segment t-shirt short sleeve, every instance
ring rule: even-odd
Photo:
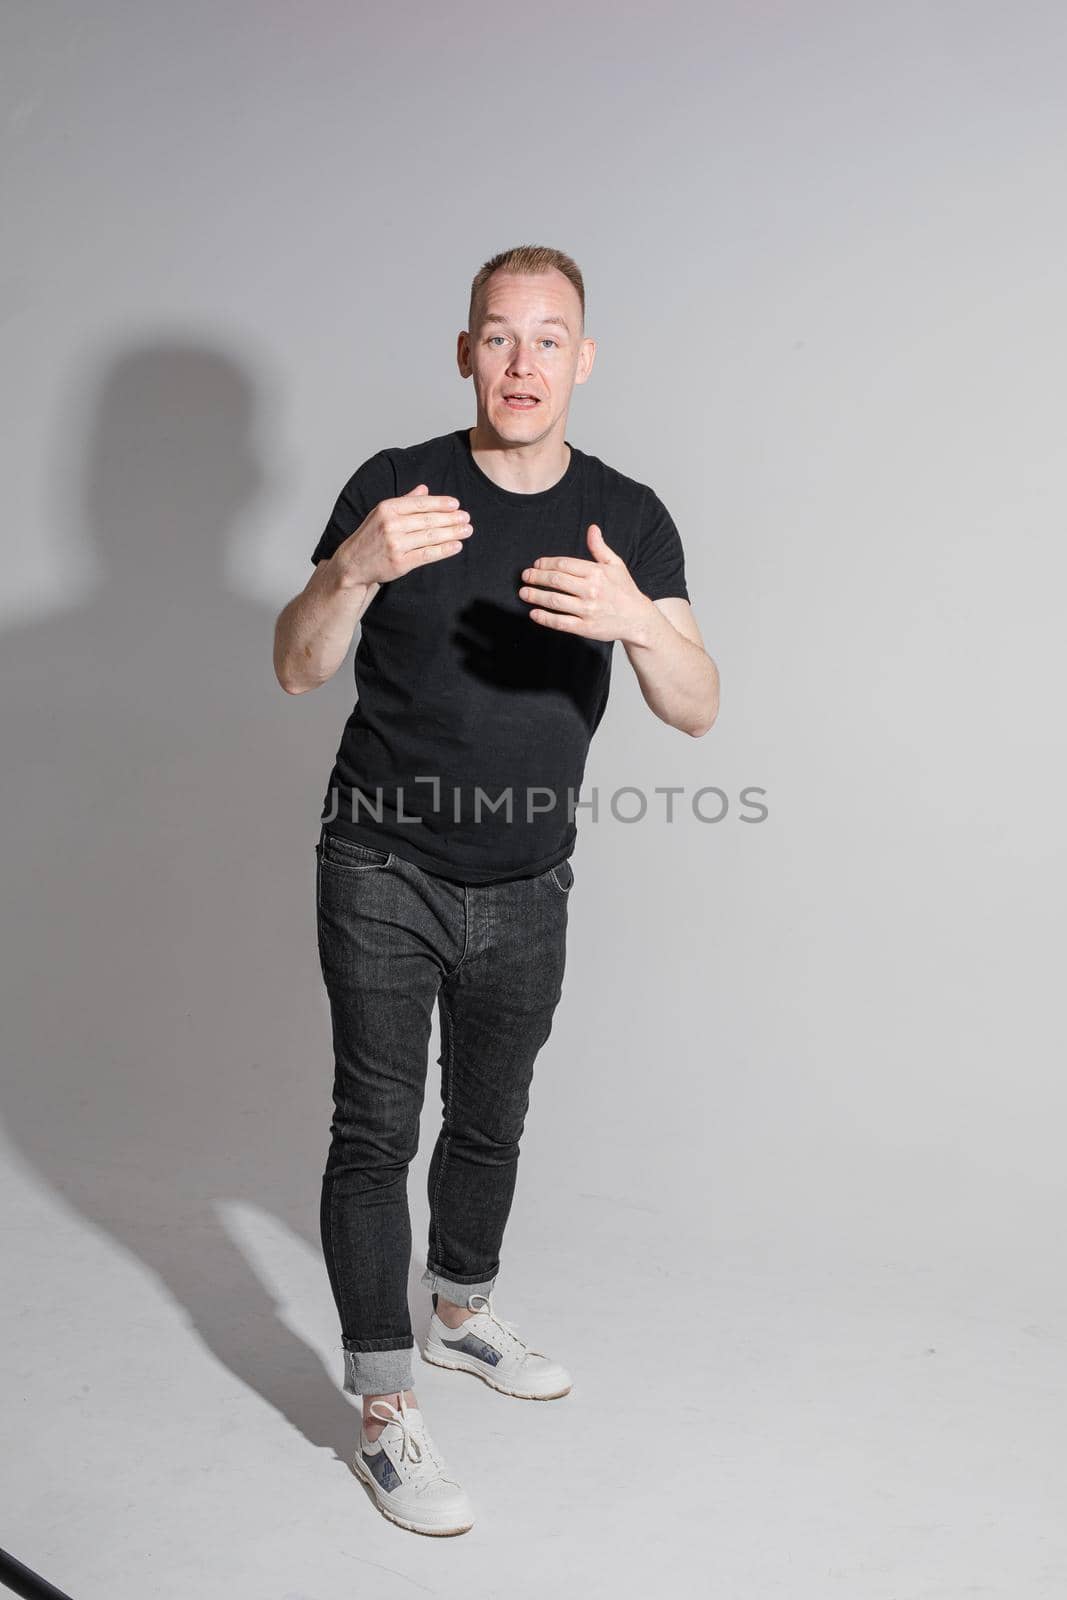
[[[393,463],[386,451],[382,449],[359,466],[340,492],[329,520],[311,556],[312,562],[316,564],[331,557],[343,541],[362,524],[373,508],[384,499],[396,497],[398,491]]]
[[[668,510],[652,489],[646,486],[641,505],[637,550],[629,570],[639,590],[651,600],[675,596],[690,600],[686,584],[684,551],[678,530]]]

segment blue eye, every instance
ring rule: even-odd
[[[490,345],[498,340],[502,340],[504,336],[498,335],[493,336],[489,336],[486,341]],[[550,337],[546,337],[542,342],[558,347],[558,342]]]

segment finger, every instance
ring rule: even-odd
[[[457,537],[467,537],[473,530],[466,512],[459,512],[431,513],[405,518],[400,534],[406,548],[415,548],[424,544],[453,540]]]
[[[442,526],[466,526],[470,523],[469,513],[462,509],[433,511],[428,509],[424,510],[413,504],[409,510],[401,505],[400,510],[404,523],[404,531],[409,532],[422,527],[432,528]]]
[[[536,559],[532,567],[538,572],[563,572],[582,577],[592,576],[600,570],[601,563],[581,558],[562,556],[544,556]]]
[[[407,549],[415,549],[457,542],[462,544],[473,534],[473,528],[445,528],[437,530],[430,530],[417,536],[408,544]]]
[[[543,609],[575,615],[584,615],[588,605],[587,600],[568,591],[550,590],[536,586],[523,586],[519,591],[520,598]]]
[[[456,554],[463,549],[464,542],[461,538],[451,540],[439,541],[419,547],[413,552],[417,557],[416,564],[424,564],[445,558]]]
[[[547,591],[569,593],[581,596],[586,594],[589,578],[585,575],[568,573],[561,570],[543,568],[536,566],[523,570],[522,578],[531,593]]]
[[[598,565],[615,565],[622,564],[621,559],[609,546],[599,525],[592,523],[587,527],[587,543],[596,551]]]
[[[543,627],[551,628],[561,631],[570,631],[580,634],[583,626],[583,618],[562,612],[539,609],[532,609],[529,614],[529,619]]]

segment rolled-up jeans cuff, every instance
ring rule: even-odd
[[[451,1279],[427,1266],[420,1281],[433,1292],[443,1294],[445,1298],[459,1305],[466,1305],[468,1296],[474,1293],[489,1295],[492,1291],[497,1280],[497,1273],[489,1278],[476,1281],[464,1282],[455,1279]]]
[[[413,1339],[409,1344],[393,1348],[370,1350],[355,1350],[343,1345],[344,1367],[344,1391],[353,1395],[388,1394],[413,1388]]]

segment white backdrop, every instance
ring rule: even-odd
[[[668,1556],[690,1574],[685,1594],[881,1597],[1062,1594],[1063,1281],[1062,797],[1063,419],[1067,18],[1057,4],[541,5],[535,9],[103,3],[6,12],[3,631],[4,1185],[17,1448],[7,1454],[8,1547],[75,1595],[339,1595],[360,1558],[377,1594],[462,1593],[490,1566],[502,1596],[538,1594],[564,1559],[575,1583],[644,1595]],[[285,697],[270,666],[274,615],[311,575],[310,554],[346,477],[370,453],[475,421],[453,354],[473,273],[500,248],[556,244],[582,266],[597,365],[573,399],[566,437],[657,490],[680,526],[694,611],[723,676],[719,723],[694,742],[647,711],[621,649],[585,779],[602,815],[579,820],[565,996],[538,1066],[497,1301],[577,1374],[568,1414],[424,1382],[426,1412],[485,1516],[461,1541],[404,1541],[338,1467],[353,1435],[316,1218],[333,1068],[313,922],[317,813],[352,693],[351,660],[314,695]],[[439,1117],[435,1033],[413,1207],[413,1308],[423,1326],[424,1171]],[[712,784],[731,799],[721,823],[694,817],[692,794]],[[649,796],[643,821],[611,816],[611,795],[633,785]],[[740,820],[744,787],[765,788],[766,822]],[[683,785],[682,815],[667,824],[656,786]]]

